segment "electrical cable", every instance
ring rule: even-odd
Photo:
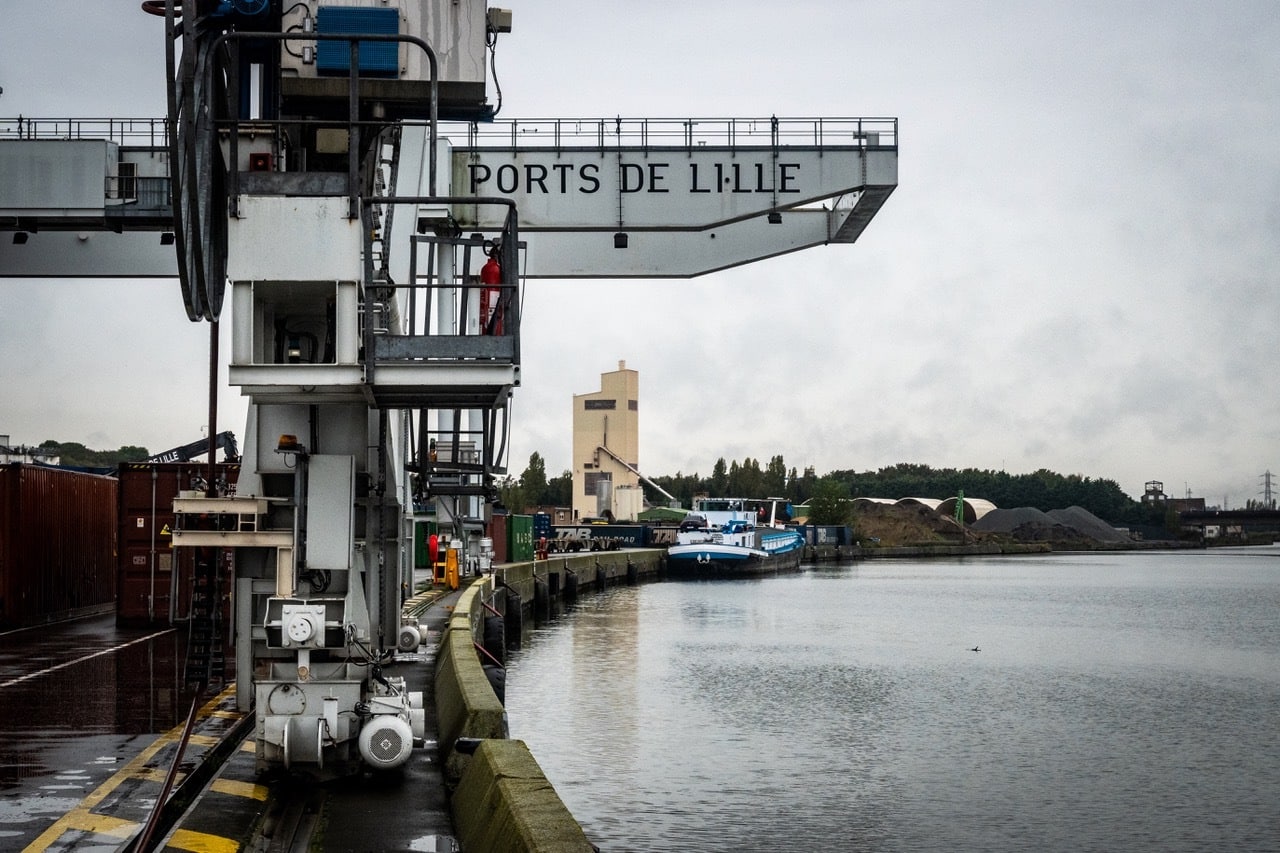
[[[281,13],[281,18],[287,17],[300,7],[303,11],[303,23],[291,25],[285,32],[288,33],[299,32],[308,33],[312,31],[307,29],[307,23],[313,19],[309,8],[305,2],[297,2]],[[281,45],[285,51],[295,58],[302,60],[304,59],[303,54],[290,48],[290,44],[289,40],[284,40]]]
[[[290,55],[300,60],[304,58],[302,53],[296,52],[288,46],[290,41],[286,40],[282,42],[283,49]],[[287,33],[300,32],[305,32],[300,25],[291,25],[285,32]]]
[[[498,40],[497,33],[490,31],[486,37],[486,43],[490,53],[490,67],[495,89],[497,101],[495,108],[489,119],[491,119],[497,116],[501,110],[502,106],[502,91],[496,68],[496,45]]]
[[[352,659],[349,654],[346,661],[357,666],[379,666],[391,657],[391,650],[385,650],[380,654],[376,654],[355,636],[355,626],[348,626],[348,645],[354,646],[364,653],[365,660]]]
[[[301,573],[300,577],[307,582],[315,593],[322,593],[326,591],[330,585],[332,576],[330,570],[316,569],[312,569]]]
[[[166,0],[144,0],[140,3],[142,12],[155,16],[163,17],[165,14]],[[182,0],[174,0],[174,5],[175,11],[181,8],[182,4]]]

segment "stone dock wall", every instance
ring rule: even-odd
[[[492,656],[490,627],[499,616],[507,630],[518,630],[526,613],[538,617],[541,610],[588,592],[659,576],[664,567],[664,551],[652,550],[559,555],[547,560],[497,566],[490,575],[473,580],[458,599],[441,639],[436,664],[435,693],[440,753],[456,834],[464,850],[539,851],[543,853],[587,853],[594,849],[580,825],[564,805],[523,741],[509,739],[505,709],[483,664]]]

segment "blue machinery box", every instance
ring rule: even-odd
[[[399,11],[393,8],[321,6],[316,15],[317,32],[323,34],[382,34],[393,35],[399,33]],[[399,70],[399,42],[372,42],[360,41],[359,46],[359,71],[361,75],[384,77],[397,77]],[[318,40],[316,53],[317,71],[322,74],[350,74],[350,43],[340,40]]]

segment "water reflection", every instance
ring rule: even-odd
[[[25,843],[10,840],[20,838],[29,841],[76,804],[163,733],[184,721],[190,698],[184,698],[185,630],[116,629],[112,616],[6,634],[0,642],[0,744],[0,826],[0,849],[20,849]]]
[[[1280,834],[1280,823],[1269,804],[1280,791],[1280,619],[1280,550],[1265,561],[1241,554],[1054,555],[1033,559],[863,563],[850,567],[815,566],[798,575],[754,582],[661,583],[608,591],[568,612],[555,627],[541,628],[510,662],[506,692],[513,736],[525,739],[567,804],[601,848],[636,850],[864,849],[881,850],[1267,849]]]
[[[171,631],[108,653],[91,652],[78,661],[61,661],[49,670],[0,689],[0,729],[8,742],[11,735],[27,731],[136,734],[160,732],[172,727],[186,709],[179,710],[186,640],[180,631]]]

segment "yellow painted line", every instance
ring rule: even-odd
[[[157,768],[145,768],[134,774],[131,778],[163,784],[167,776],[167,771]],[[185,774],[180,771],[176,777],[178,779],[185,778]]]
[[[211,784],[211,789],[220,793],[262,801],[266,801],[269,795],[269,789],[264,786],[249,782],[224,779],[217,779]]]
[[[247,739],[240,745],[240,751],[256,753],[256,744]]]
[[[195,853],[237,853],[240,849],[240,845],[237,841],[219,836],[182,829],[177,829],[166,844],[166,848],[188,851]]]
[[[73,814],[68,822],[68,828],[73,830],[106,835],[117,838],[126,838],[141,825],[134,821],[103,815],[88,813]]]
[[[26,853],[42,853],[55,844],[64,833],[71,831],[91,832],[125,839],[142,825],[135,822],[93,813],[93,809],[99,805],[127,779],[152,779],[153,770],[146,765],[165,746],[180,739],[185,722],[163,734],[82,800],[80,804],[56,821],[26,848]],[[234,693],[235,687],[231,685],[200,708],[197,714],[202,718],[212,714],[224,699]],[[216,743],[216,739],[192,735],[191,742]]]

